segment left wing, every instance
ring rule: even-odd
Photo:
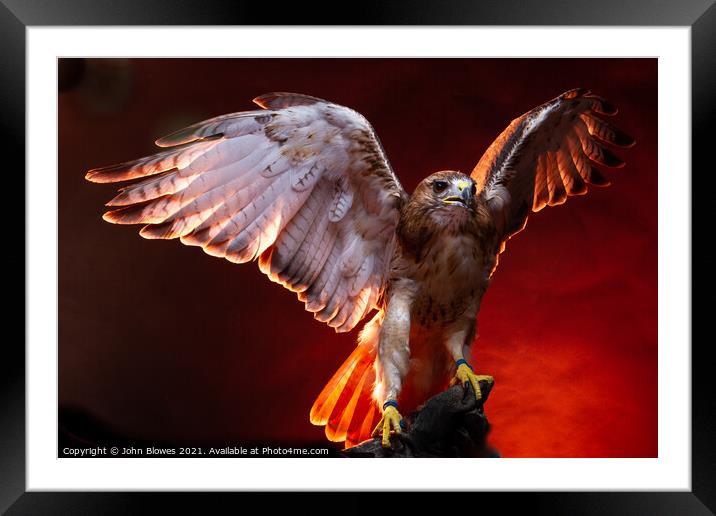
[[[620,167],[625,164],[602,144],[606,143],[628,148],[635,143],[633,139],[595,115],[614,115],[618,111],[605,100],[582,89],[573,89],[515,119],[489,147],[471,174],[481,195],[488,205],[495,221],[502,250],[506,240],[524,228],[530,213],[539,211],[547,205],[552,206],[564,203],[568,196],[586,194],[588,184],[606,187],[609,183],[592,162],[609,167]]]
[[[121,189],[118,195],[107,204],[113,208],[103,219],[116,224],[144,224],[140,234],[147,239],[179,239],[183,244],[202,247],[205,252],[239,264],[258,259],[261,272],[296,293],[314,317],[341,332],[349,331],[379,304],[392,255],[400,207],[406,196],[369,122],[357,112],[317,98],[299,94],[271,93],[254,99],[264,109],[230,114],[204,121],[160,139],[155,143],[169,149],[146,158],[88,171],[87,180],[108,183],[143,178]]]

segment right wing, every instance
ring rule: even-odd
[[[581,89],[568,91],[515,119],[491,145],[482,157],[471,175],[492,213],[502,244],[513,235],[523,229],[531,212],[536,212],[548,205],[552,206],[564,203],[568,196],[586,194],[588,185],[605,186],[609,184],[592,162],[609,167],[620,167],[625,164],[602,143],[623,147],[633,146],[634,140],[596,115],[615,115],[617,110],[603,99]]]
[[[342,332],[351,330],[377,304],[384,287],[395,243],[395,228],[406,194],[388,163],[380,143],[366,119],[354,111],[310,96],[274,92],[254,99],[264,110],[235,113],[207,120],[157,140],[156,144],[170,150],[134,161],[88,171],[87,180],[103,183],[149,177],[121,189],[118,195],[106,205],[118,208],[104,214],[104,220],[119,224],[145,224],[139,234],[149,239],[179,239],[184,244],[202,247],[206,253],[238,263],[259,259],[259,268],[274,281],[295,292],[315,318]],[[195,281],[190,270],[179,281]]]

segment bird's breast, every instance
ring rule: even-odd
[[[428,247],[422,259],[414,263],[410,272],[418,287],[412,306],[413,320],[422,326],[428,327],[447,324],[464,315],[474,316],[487,283],[488,277],[485,273],[485,258],[480,251],[480,247],[472,235],[442,235],[436,238],[434,244]]]

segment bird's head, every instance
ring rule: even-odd
[[[476,201],[476,186],[475,181],[465,174],[455,171],[440,171],[429,176],[420,183],[416,189],[414,195],[420,198],[423,203],[430,205],[434,208],[449,208],[474,210]]]

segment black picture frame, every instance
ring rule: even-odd
[[[355,9],[335,9],[335,5],[318,3],[271,4],[269,13],[264,3],[211,0],[121,2],[109,0],[1,0],[0,5],[0,60],[3,143],[19,163],[15,168],[6,167],[6,178],[20,182],[12,197],[24,197],[24,182],[17,170],[24,169],[25,143],[25,58],[26,27],[44,25],[296,25],[529,25],[682,26],[691,28],[692,110],[692,179],[700,177],[693,170],[703,170],[705,177],[710,156],[708,127],[716,111],[716,7],[713,0],[682,0],[678,2],[561,0],[415,2],[408,0],[382,2],[375,0],[361,2]],[[709,340],[694,340],[692,351],[692,484],[691,492],[481,493],[463,502],[478,511],[499,510],[498,515],[520,507],[528,507],[531,513],[564,514],[710,514],[716,513],[716,444],[712,433],[716,427],[713,374],[707,357]],[[234,494],[198,496],[136,493],[75,493],[25,492],[25,343],[7,331],[0,363],[0,413],[0,510],[12,514],[140,514],[149,511],[149,502],[160,502],[167,513],[174,504],[184,512],[211,513],[214,503],[233,502]],[[354,512],[376,510],[380,500],[347,493],[342,503]],[[14,275],[24,266],[26,257],[17,251],[21,246],[14,244],[7,270]],[[256,494],[254,502],[268,501],[268,496]],[[25,304],[16,299],[12,305],[23,311]],[[301,497],[309,503],[313,495],[305,494]],[[453,507],[464,497],[450,500]],[[278,510],[276,497],[269,502]],[[699,186],[693,194],[708,190]]]

